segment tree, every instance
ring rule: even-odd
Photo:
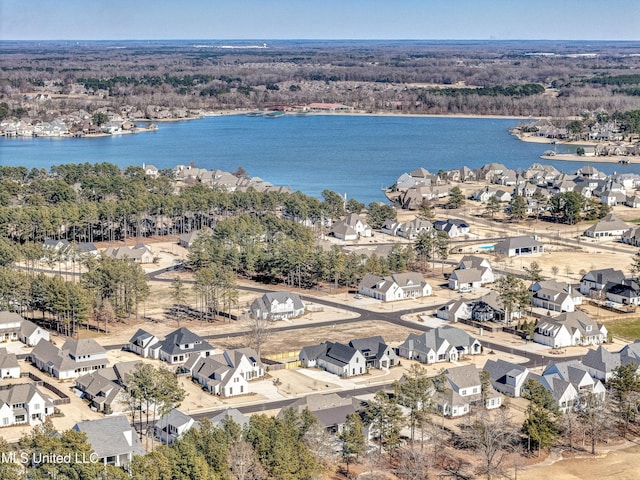
[[[426,421],[426,417],[432,406],[432,398],[433,384],[427,375],[426,369],[417,364],[413,364],[408,373],[405,373],[402,383],[398,382],[394,383],[394,390],[400,404],[406,406],[409,410],[409,421],[411,445],[413,447],[416,426],[421,425]]]
[[[430,229],[419,232],[414,243],[414,248],[416,255],[422,262],[424,268],[428,260],[434,260],[434,251],[436,244],[436,240],[437,234],[435,229],[431,228]]]
[[[176,306],[175,312],[178,322],[178,327],[180,327],[180,321],[184,315],[184,309],[187,297],[187,293],[184,282],[182,280],[179,276],[176,276],[171,284],[170,289],[170,294],[175,306]]]
[[[392,457],[401,440],[399,434],[402,427],[403,421],[402,413],[398,405],[396,400],[383,391],[378,391],[369,403],[365,412],[365,422],[369,425],[371,430],[379,440],[379,453],[382,453],[383,444]]]
[[[509,217],[511,221],[518,221],[522,220],[526,217],[526,213],[527,205],[525,198],[521,195],[514,195],[511,200],[508,207]]]
[[[578,420],[583,426],[591,441],[591,451],[592,455],[596,455],[596,447],[598,440],[606,433],[610,431],[611,421],[611,417],[605,398],[597,395],[592,392],[586,392],[581,394],[578,400]]]
[[[634,278],[638,278],[640,275],[640,250],[633,255],[631,262],[630,269],[631,273]]]
[[[542,274],[542,270],[540,266],[536,260],[530,263],[529,267],[523,267],[528,279],[533,283],[541,281],[543,279]]]
[[[259,462],[254,449],[251,444],[241,438],[230,445],[228,454],[229,460],[229,470],[234,480],[266,480],[267,476],[266,472]]]
[[[104,112],[97,112],[92,115],[92,120],[95,125],[100,126],[109,122],[109,118],[107,114]]]
[[[557,407],[554,399],[551,393],[539,382],[533,379],[530,379],[525,382],[522,396],[529,401],[526,411],[526,417],[521,430],[528,436],[529,440],[528,450],[531,451],[531,440],[538,446],[538,456],[540,456],[541,449],[551,446],[558,433],[557,428]]]
[[[485,475],[490,480],[496,475],[501,475],[504,461],[508,454],[518,442],[519,438],[516,428],[508,415],[508,410],[500,409],[491,414],[485,409],[481,409],[480,413],[470,425],[461,426],[460,436],[463,444],[479,452],[484,462],[478,467],[479,473]]]
[[[510,324],[512,315],[515,311],[519,311],[526,307],[530,302],[529,292],[523,281],[519,278],[512,274],[509,274],[500,278],[497,285],[499,300],[505,311],[505,323]]]
[[[177,377],[169,370],[162,366],[155,367],[146,363],[138,363],[132,373],[125,378],[126,399],[131,407],[132,417],[138,411],[140,426],[139,431],[142,432],[142,411],[146,411],[146,425],[150,424],[150,418],[155,419],[158,413],[162,416],[166,414],[172,409],[176,407],[184,400],[186,393],[184,389],[179,383]],[[149,436],[147,432],[147,445],[148,447]]]
[[[496,196],[492,194],[488,199],[485,205],[485,210],[484,215],[492,218],[501,211],[502,207],[500,202]]]
[[[621,365],[615,368],[609,382],[609,387],[613,392],[616,403],[616,409],[618,413],[618,417],[622,424],[623,438],[627,435],[629,423],[637,412],[638,405],[640,401],[640,379],[637,373],[637,366],[634,362],[626,365]]]
[[[461,190],[458,186],[455,186],[450,190],[448,199],[445,205],[446,209],[455,209],[459,208],[464,205],[465,201],[464,196]]]
[[[349,473],[349,466],[353,459],[357,459],[360,455],[364,453],[366,446],[366,440],[363,431],[363,424],[360,416],[356,413],[352,413],[347,416],[343,429],[339,434],[338,437],[342,444],[341,454],[347,466],[347,476]]]
[[[371,202],[368,207],[367,222],[372,229],[380,229],[386,220],[394,220],[397,218],[397,214],[396,210],[393,206],[384,204],[377,202]]]
[[[416,216],[420,219],[428,222],[433,223],[436,217],[434,205],[430,202],[424,202],[419,208]]]
[[[441,261],[442,271],[444,271],[444,261],[448,258],[449,254],[450,240],[449,234],[445,231],[438,230],[436,234],[434,245],[435,251],[438,257]]]
[[[338,218],[344,215],[345,211],[345,200],[342,196],[337,193],[330,190],[323,190],[321,194],[323,198],[322,206],[325,213],[330,217],[334,219]]]

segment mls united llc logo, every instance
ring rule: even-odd
[[[99,463],[99,456],[94,452],[71,452],[64,454],[50,452],[50,453],[35,452],[31,453],[22,451],[24,452],[0,452],[0,463],[19,463],[33,466],[43,464],[82,464]]]

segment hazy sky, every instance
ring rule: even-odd
[[[77,39],[405,39],[475,39],[640,40],[640,0],[225,0],[0,0],[0,39],[8,40]]]

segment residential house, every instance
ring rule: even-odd
[[[397,347],[399,357],[406,358],[428,364],[447,361],[457,361],[463,358],[467,355],[475,355],[481,353],[482,347],[479,341],[462,330],[452,326],[443,326],[419,334],[411,333],[404,342]]]
[[[0,342],[7,342],[19,340],[27,346],[34,346],[42,339],[49,340],[50,336],[48,331],[40,327],[34,323],[25,319],[17,313],[4,310],[6,311],[0,311]]]
[[[625,278],[624,273],[620,270],[616,270],[612,268],[593,270],[586,273],[582,278],[580,282],[580,292],[584,295],[592,297],[604,297],[606,286],[612,284],[618,284],[623,282]]]
[[[635,279],[626,279],[619,283],[612,283],[605,286],[605,295],[607,300],[624,305],[640,305],[640,285]]]
[[[105,465],[113,465],[119,467],[128,468],[135,455],[143,455],[146,453],[138,437],[137,433],[130,424],[126,416],[110,416],[102,419],[83,421],[76,424],[73,429],[86,434],[87,441],[91,446],[97,457],[97,459]]]
[[[416,239],[422,232],[431,230],[432,225],[429,221],[423,220],[419,218],[415,218],[414,220],[407,222],[399,224],[396,230],[396,235],[405,238],[412,240]]]
[[[437,310],[436,317],[454,323],[460,320],[466,320],[471,318],[471,306],[465,301],[460,299],[445,304]]]
[[[613,214],[609,214],[585,230],[584,235],[591,238],[620,237],[629,229],[629,225],[617,217]]]
[[[587,369],[591,376],[601,381],[608,382],[612,376],[615,369],[621,365],[621,357],[619,353],[612,353],[602,346],[600,346],[596,349],[590,349],[582,359],[582,363]]]
[[[313,394],[305,396],[297,400],[288,407],[300,414],[307,409],[315,416],[326,431],[335,434],[341,433],[349,415],[357,413],[352,397],[348,397],[344,398],[335,393],[328,394]],[[282,409],[278,415],[278,419],[284,416],[286,409]]]
[[[330,234],[333,234],[338,239],[346,241],[351,241],[356,240],[362,237],[372,237],[372,232],[371,228],[359,215],[352,213],[347,216],[344,220],[338,221],[333,225]]]
[[[505,320],[506,313],[498,295],[497,291],[490,291],[472,303],[471,308],[471,319],[480,322],[504,322]],[[510,312],[506,323],[509,323],[515,319],[522,317],[522,311],[515,310]]]
[[[473,255],[466,255],[461,260],[455,270],[464,269],[477,269],[482,272],[481,281],[482,284],[493,283],[495,278],[490,261],[486,258]]]
[[[640,226],[634,226],[625,231],[620,240],[624,243],[638,247],[640,244]],[[639,203],[638,207],[633,208],[640,208],[640,196],[639,199]]]
[[[60,349],[47,340],[42,340],[35,346],[30,355],[31,362],[40,370],[48,373],[52,376],[61,379],[75,378],[85,374],[108,367],[109,363],[105,349],[91,338],[83,339],[67,339]]]
[[[264,373],[264,369],[255,351],[249,348],[229,350],[223,353],[206,357],[200,357],[192,356],[182,369],[191,373],[193,379],[213,394],[228,397],[249,393],[248,381],[262,377]]]
[[[579,310],[575,310],[577,311],[564,313],[554,318],[544,318],[539,320],[534,331],[534,342],[549,346],[553,348],[560,348],[577,345],[598,345],[607,341],[607,330],[605,326],[596,322],[583,312]]]
[[[34,425],[42,423],[46,418],[54,413],[55,409],[51,399],[39,391],[33,383],[23,383],[14,385],[9,388],[0,390],[0,427],[22,424]]]
[[[145,358],[158,358],[158,349],[152,348],[159,344],[159,339],[154,335],[142,329],[138,329],[135,333],[129,340],[127,347],[128,350]]]
[[[82,397],[88,401],[90,406],[100,412],[107,414],[112,413],[112,406],[123,389],[112,377],[113,369],[106,369],[97,371],[82,376],[76,379],[76,389],[82,393]],[[104,370],[105,374],[101,374]]]
[[[298,317],[304,314],[305,310],[305,305],[298,294],[284,291],[269,292],[254,300],[250,308],[253,318],[273,320],[285,319]]]
[[[210,418],[211,423],[214,427],[219,428],[224,428],[225,422],[231,420],[243,430],[249,423],[250,417],[243,414],[236,408],[228,408],[220,413]]]
[[[121,247],[109,247],[102,253],[108,258],[124,260],[130,260],[136,263],[145,264],[154,262],[155,256],[150,247],[141,243],[137,243],[134,247],[125,246]]]
[[[499,392],[514,397],[520,397],[525,383],[528,378],[530,373],[528,368],[518,364],[513,363],[500,359],[494,360],[488,359],[484,365],[483,370],[488,372],[493,388]]]
[[[508,257],[520,256],[524,255],[535,254],[544,252],[544,245],[535,238],[537,237],[521,236],[510,237],[496,244],[494,248],[495,253],[504,255]]]
[[[367,373],[366,360],[363,354],[355,348],[345,344],[329,342],[324,342],[319,345],[304,347],[299,354],[299,359],[305,367],[310,367],[315,366],[341,377],[350,377]]]
[[[154,425],[154,436],[166,444],[170,445],[180,438],[190,429],[194,426],[195,422],[190,416],[174,408],[168,413],[163,415]]]
[[[544,388],[550,392],[560,412],[565,413],[572,409],[574,406],[576,398],[578,398],[578,392],[575,386],[568,381],[554,375],[544,376],[530,374],[530,378],[539,382]]]
[[[584,364],[577,360],[570,360],[561,362],[551,363],[545,368],[542,374],[543,378],[548,378],[552,376],[559,378],[572,384],[578,395],[586,393],[592,394],[603,401],[606,394],[606,389],[601,381],[593,377],[589,372],[588,368]],[[577,396],[574,400],[578,400]]]
[[[422,297],[431,295],[432,291],[432,287],[424,280],[422,274],[415,272],[406,272],[383,277],[371,274],[367,274],[362,280],[359,285],[358,290],[360,294],[384,301],[391,301]]]
[[[6,348],[0,348],[0,379],[13,378],[20,378],[20,367],[18,363],[16,355],[13,353],[8,353]]]
[[[571,285],[565,282],[561,282],[554,280],[538,281],[533,283],[529,290],[531,294],[531,302],[533,306],[556,312],[574,312],[576,305],[582,305],[582,296],[579,291],[575,291]]]
[[[456,218],[449,218],[445,220],[436,220],[433,224],[433,228],[439,231],[445,232],[452,238],[460,237],[469,233],[469,224],[463,220],[460,220]]]
[[[367,368],[387,369],[398,364],[398,357],[395,350],[387,345],[382,336],[375,336],[365,338],[350,340],[349,345],[362,353],[365,358]]]
[[[158,168],[154,165],[150,164],[143,164],[143,168],[145,175],[147,175],[155,178],[159,176],[159,172]]]
[[[482,396],[482,390],[479,372],[475,365],[466,365],[447,369],[444,373],[446,384],[444,392],[434,394],[434,401],[437,411],[442,413],[446,416],[456,417],[461,416],[470,412],[471,406],[480,403]],[[489,409],[498,408],[502,403],[502,397],[491,388],[490,391],[486,392],[487,396],[484,407]]]
[[[164,340],[152,346],[150,351],[158,351],[158,357],[152,355],[152,358],[158,358],[172,365],[182,364],[186,362],[191,355],[206,357],[215,353],[215,348],[198,335],[183,327],[182,327],[166,335]]]
[[[201,237],[205,237],[212,234],[211,228],[204,226],[202,229],[196,230],[180,235],[178,242],[182,247],[187,248],[191,248],[194,243]]]
[[[458,269],[453,271],[448,278],[448,287],[453,290],[458,290],[462,292],[467,291],[471,291],[481,287],[482,283],[482,271],[475,268],[468,268],[464,269]]]

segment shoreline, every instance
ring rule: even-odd
[[[543,155],[539,156],[540,159],[554,161],[568,161],[586,163],[618,163],[623,164],[622,159],[625,164],[636,164],[636,162],[632,162],[629,157],[623,157],[617,158],[605,156],[582,156],[575,154],[556,154],[554,155]]]

